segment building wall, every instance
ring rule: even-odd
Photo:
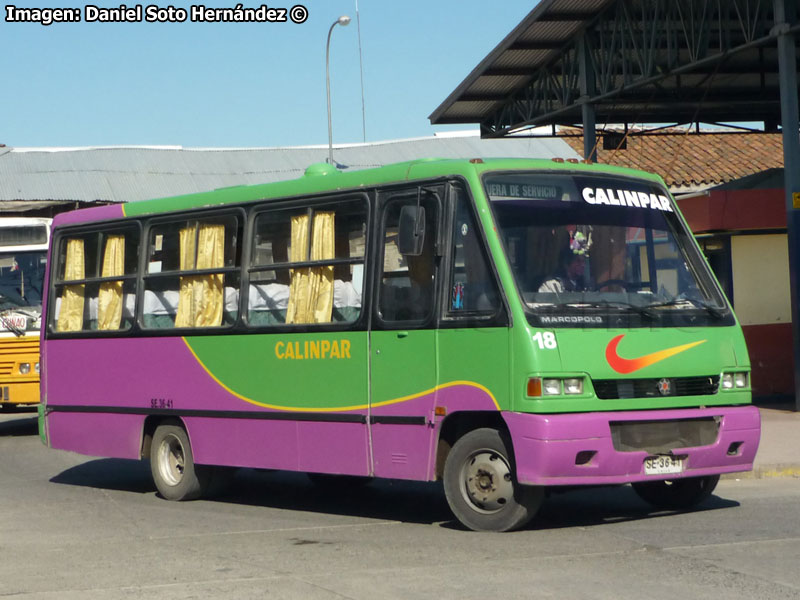
[[[791,300],[789,282],[789,265],[787,235],[781,233],[760,235],[734,235],[731,239],[731,244],[735,309],[741,325],[754,325],[784,323],[791,323]]]
[[[755,396],[785,395],[793,393],[793,376],[791,311],[787,235],[782,233],[759,235],[733,235],[731,240],[734,298],[734,308],[744,331],[752,366],[752,383]]]

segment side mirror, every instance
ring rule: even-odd
[[[425,207],[414,205],[406,205],[401,208],[399,221],[398,242],[398,249],[401,255],[419,256],[422,252],[425,236]]]

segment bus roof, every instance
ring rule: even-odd
[[[498,158],[453,159],[422,158],[416,160],[397,163],[376,168],[351,171],[341,171],[326,163],[317,163],[309,166],[301,178],[263,184],[228,187],[210,191],[129,203],[122,206],[123,215],[129,217],[170,212],[219,205],[245,203],[268,199],[355,190],[381,184],[401,183],[410,181],[452,176],[477,177],[484,172],[500,170],[535,170],[585,172],[600,174],[610,174],[649,180],[664,184],[658,175],[637,170],[607,165],[582,163],[560,159]],[[82,217],[79,221],[107,218],[108,212],[100,208],[81,209]],[[63,220],[56,217],[55,223],[59,224]],[[68,222],[77,221],[72,217]]]

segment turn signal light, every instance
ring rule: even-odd
[[[542,397],[542,380],[538,378],[529,378],[527,385],[527,396],[532,397]]]

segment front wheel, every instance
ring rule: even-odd
[[[483,428],[468,433],[456,442],[446,460],[443,481],[446,498],[453,513],[462,524],[475,531],[508,531],[520,528],[530,521],[539,509],[544,497],[544,491],[542,487],[522,486],[517,482],[513,472],[509,449],[510,445],[496,429]]]
[[[720,479],[719,475],[696,477],[674,480],[631,483],[632,487],[639,497],[657,508],[674,509],[688,509],[704,501],[711,495]]]
[[[194,465],[192,450],[187,433],[180,425],[159,425],[153,435],[150,456],[151,470],[154,481],[159,492],[165,499],[178,501],[196,499],[202,496],[208,489],[211,478],[211,470]]]

